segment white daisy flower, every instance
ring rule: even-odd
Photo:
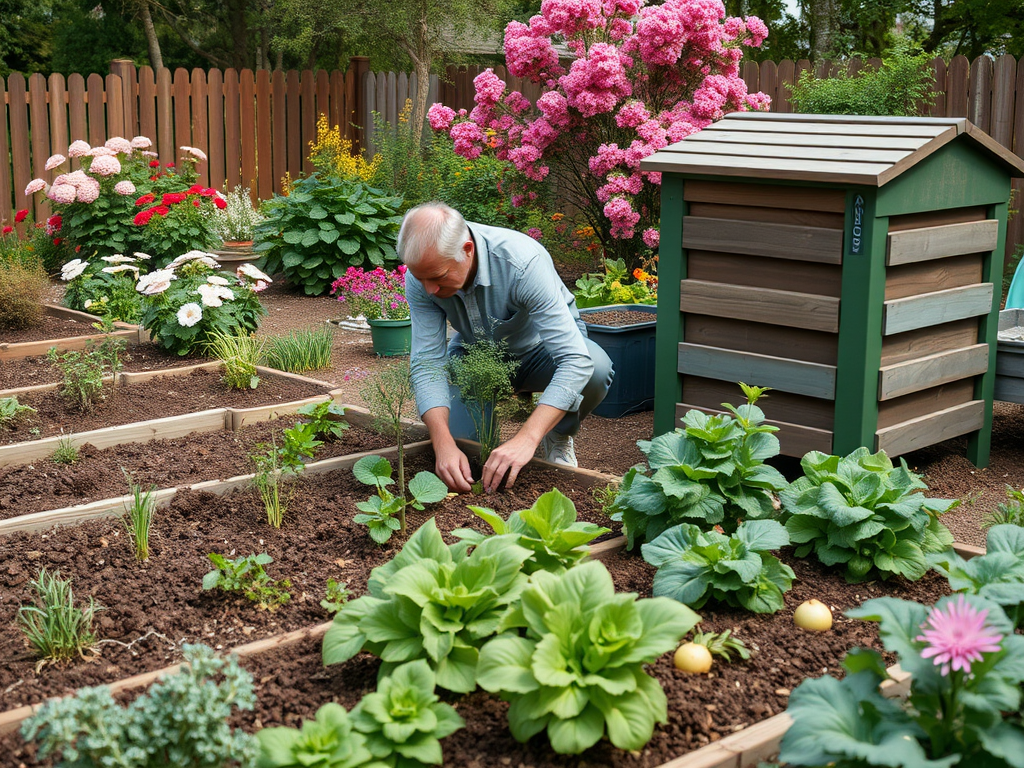
[[[143,260],[150,260],[152,256],[143,252],[135,252],[136,259]]]
[[[70,281],[83,273],[88,266],[88,262],[80,259],[75,259],[63,265],[61,272],[61,278],[65,281]]]
[[[245,276],[255,280],[267,282],[273,282],[271,278],[253,265],[248,263],[244,263],[236,268],[236,274],[240,277]]]
[[[105,273],[110,273],[112,274],[127,271],[133,271],[138,275],[138,267],[132,265],[123,264],[119,265],[113,266],[103,268],[101,271]]]
[[[211,275],[207,278],[207,282],[213,285],[226,286],[230,284],[227,279],[219,275]]]
[[[191,327],[197,324],[202,318],[202,309],[198,303],[191,302],[185,304],[180,307],[177,313],[177,319],[179,324],[184,327]]]
[[[136,260],[131,257],[125,256],[122,254],[113,254],[115,255],[101,257],[102,260],[112,264],[132,263]]]
[[[177,279],[172,270],[166,269],[154,271],[142,276],[137,283],[136,290],[147,295],[153,295],[157,293],[161,293],[169,287],[171,280]]]
[[[234,296],[233,292],[229,289],[221,286],[206,284],[199,286],[196,292],[201,296],[203,305],[209,307],[217,307],[222,306],[224,300],[233,300]]]

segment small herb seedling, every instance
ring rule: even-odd
[[[248,599],[256,603],[262,609],[272,610],[290,601],[290,593],[285,590],[291,586],[289,580],[274,581],[265,571],[264,566],[272,562],[272,558],[266,553],[252,554],[230,560],[217,553],[209,553],[208,557],[216,568],[204,575],[202,583],[204,590],[218,589],[228,592],[241,592]]]
[[[408,483],[409,499],[394,494],[387,488],[396,482],[392,479],[392,466],[387,459],[377,456],[367,456],[359,460],[353,467],[353,473],[359,482],[376,488],[378,494],[356,505],[361,512],[354,517],[355,522],[368,526],[371,538],[380,545],[386,543],[395,531],[401,530],[405,509],[408,505],[417,510],[423,510],[425,504],[438,502],[447,497],[448,490],[444,482],[431,472],[421,471]]]
[[[345,582],[340,582],[330,577],[327,581],[325,592],[325,598],[320,601],[320,605],[332,616],[341,610],[343,606],[347,603],[350,597],[350,593]]]
[[[0,398],[0,430],[7,429],[17,421],[31,414],[36,412],[36,409],[19,403],[18,399],[14,396]]]
[[[297,411],[298,415],[303,416],[308,419],[307,425],[312,427],[314,435],[328,441],[340,439],[341,435],[351,426],[343,420],[345,408],[336,404],[332,399],[324,402],[302,406]]]
[[[719,656],[727,662],[732,663],[731,653],[737,654],[741,660],[748,660],[751,655],[743,641],[731,635],[731,630],[725,630],[719,633],[709,632],[702,632],[696,629],[691,641],[707,648],[712,655]]]

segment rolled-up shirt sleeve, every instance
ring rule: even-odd
[[[406,273],[406,298],[409,304],[412,318],[412,333],[410,357],[411,381],[418,412],[421,417],[427,411],[435,407],[450,407],[449,391],[444,370],[447,353],[446,316],[442,309],[432,302],[419,283],[411,274]]]
[[[562,283],[549,257],[540,255],[530,260],[513,289],[511,297],[513,304],[528,311],[535,329],[543,345],[555,362],[556,370],[549,384],[541,394],[539,404],[548,405],[564,411],[576,412],[582,402],[582,391],[593,375],[594,367],[582,333],[561,289]]]

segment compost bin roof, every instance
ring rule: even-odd
[[[722,176],[840,183],[881,186],[903,173],[948,143],[962,136],[1004,167],[1010,176],[1024,177],[1024,161],[1005,148],[965,118],[924,118],[736,112],[681,141],[664,148],[642,161],[641,170]]]

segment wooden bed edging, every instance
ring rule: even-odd
[[[308,638],[321,637],[331,625],[330,621],[249,643],[222,651],[223,655],[232,654],[244,658],[258,653],[289,646]],[[178,663],[154,671],[143,673],[111,683],[106,685],[114,694],[150,685],[161,677],[177,672],[182,665]],[[369,451],[325,460],[308,465],[305,472],[320,473],[351,466],[365,455],[390,455],[397,452],[396,447],[374,451]],[[42,707],[42,702],[0,712],[0,736],[19,730],[22,723]],[[253,476],[247,475],[224,481],[208,481],[187,487],[222,495],[235,488],[249,483]],[[589,546],[591,557],[601,559],[625,547],[626,540],[623,535]],[[536,463],[568,473],[580,474],[589,479],[602,480],[619,479],[604,473],[567,467],[536,459]],[[422,441],[405,446],[406,455],[417,455],[430,447],[430,441]],[[156,493],[164,494],[158,501],[158,506],[166,506],[179,489],[165,489]],[[469,441],[459,441],[471,449],[480,445]],[[4,521],[0,521],[0,533],[9,532],[2,529]]]
[[[114,322],[116,330],[109,334],[98,333],[27,342],[9,343],[0,343],[0,361],[11,361],[39,355],[45,355],[51,347],[59,351],[84,350],[90,341],[98,341],[108,337],[125,339],[130,346],[149,341],[149,334],[141,326],[120,322]],[[46,303],[44,310],[47,315],[72,319],[90,324],[101,320],[98,316]]]

